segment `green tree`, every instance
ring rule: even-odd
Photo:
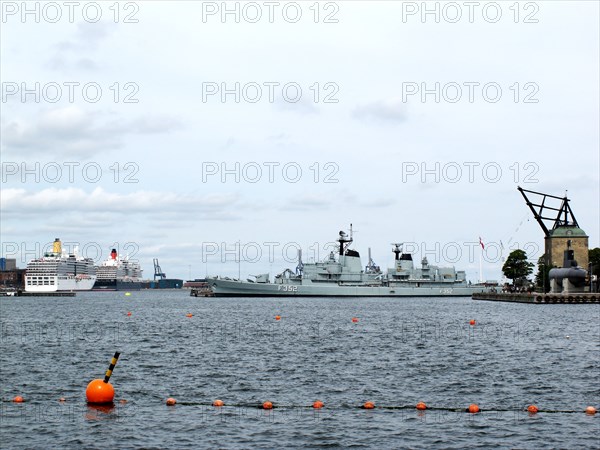
[[[537,288],[543,292],[548,292],[550,289],[550,283],[549,274],[551,267],[547,265],[545,259],[545,255],[542,255],[538,260],[537,266],[538,270],[535,279],[535,283]]]
[[[525,251],[518,249],[516,249],[509,254],[502,268],[504,275],[508,278],[513,280],[513,285],[523,285],[527,278],[533,271],[534,264],[529,262]]]

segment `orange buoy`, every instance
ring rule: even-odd
[[[318,409],[319,409],[324,407],[324,403],[322,401],[318,400],[316,400],[313,404],[313,408]]]
[[[467,410],[470,413],[476,413],[480,412],[480,409],[477,404],[470,404]]]
[[[222,400],[216,399],[218,400],[214,400],[213,405],[213,406],[218,407],[220,407],[224,406],[224,402]]]
[[[187,315],[186,313],[186,317],[190,318],[194,316],[193,315],[192,313],[188,313]]]
[[[16,403],[22,403],[24,402],[24,398],[21,396],[15,396],[12,401]]]
[[[174,406],[176,403],[176,399],[169,397],[171,398],[167,398],[166,403],[166,405],[170,406]]]
[[[91,381],[88,385],[86,389],[86,398],[89,403],[101,404],[112,403],[114,398],[114,390],[113,385],[101,379],[96,379]]]
[[[273,406],[272,402],[268,401],[265,401],[262,406],[264,410],[265,409],[268,410],[273,408]]]
[[[132,314],[133,313],[129,311],[128,313],[127,311],[127,316],[131,316]]]
[[[596,413],[597,411],[595,407],[592,406],[588,406],[585,411],[586,414],[591,415],[597,414]]]
[[[416,405],[416,409],[419,410],[426,410],[427,408],[426,404],[423,402],[418,402]]]
[[[536,414],[538,411],[538,407],[535,405],[530,405],[527,407],[527,411],[531,414]]]
[[[281,316],[277,315],[275,317],[276,322],[277,320],[278,322],[281,318]]]
[[[373,409],[375,408],[375,404],[373,402],[369,401],[368,401],[364,403],[363,408],[366,409]]]
[[[354,323],[358,323],[359,321],[360,320],[356,317],[354,317],[350,320]]]
[[[474,326],[476,323],[476,321],[472,319],[473,320],[469,320],[471,321],[469,322],[471,326]]]
[[[92,380],[88,385],[86,389],[86,396],[88,403],[95,404],[103,404],[112,403],[114,398],[114,388],[109,382],[109,380],[120,356],[120,352],[115,352],[108,369],[103,380],[101,379]]]

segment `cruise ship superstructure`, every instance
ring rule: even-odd
[[[142,274],[142,270],[138,262],[131,260],[127,257],[121,257],[118,253],[114,247],[111,251],[109,258],[96,267],[97,275],[97,279],[93,290],[111,291],[118,290],[140,290],[142,285],[141,280]]]
[[[72,253],[68,253],[63,249],[60,239],[56,238],[53,244],[52,252],[45,253],[41,258],[34,259],[29,262],[26,268],[25,277],[25,292],[49,292],[72,291],[91,290],[96,280],[96,272],[93,260],[79,255],[77,246]]]

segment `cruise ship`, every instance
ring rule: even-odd
[[[45,292],[70,291],[91,290],[96,280],[96,272],[92,258],[84,258],[78,255],[78,248],[75,247],[74,252],[70,254],[63,249],[60,239],[56,238],[53,244],[52,252],[45,253],[43,257],[34,259],[27,264],[25,275],[25,292]]]
[[[215,296],[230,296],[259,297],[275,296],[352,297],[405,297],[470,296],[474,293],[493,290],[496,286],[485,284],[472,284],[466,280],[465,271],[458,271],[453,267],[440,267],[429,264],[426,257],[422,259],[420,268],[415,268],[411,254],[402,252],[402,243],[392,244],[395,257],[395,266],[384,272],[373,261],[369,254],[369,264],[363,268],[358,251],[348,248],[353,241],[351,226],[349,235],[343,231],[339,231],[337,256],[333,250],[325,261],[313,263],[303,263],[299,251],[298,264],[294,273],[290,268],[279,274],[271,282],[269,274],[254,275],[254,279],[243,280],[219,277],[212,277],[207,280]]]
[[[127,257],[123,258],[119,256],[117,250],[112,248],[109,258],[96,267],[97,279],[95,284],[92,290],[104,291],[127,290],[140,290],[142,286],[142,270],[137,262],[131,260]]]

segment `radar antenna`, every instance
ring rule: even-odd
[[[395,260],[399,260],[400,258],[400,254],[402,253],[403,243],[393,243],[390,245],[394,246],[393,250],[392,251],[395,255]]]
[[[352,223],[350,226],[350,236],[346,233],[344,231],[340,231],[339,233],[339,237],[337,241],[339,242],[339,255],[342,256],[345,254],[345,251],[353,241],[352,234]]]

